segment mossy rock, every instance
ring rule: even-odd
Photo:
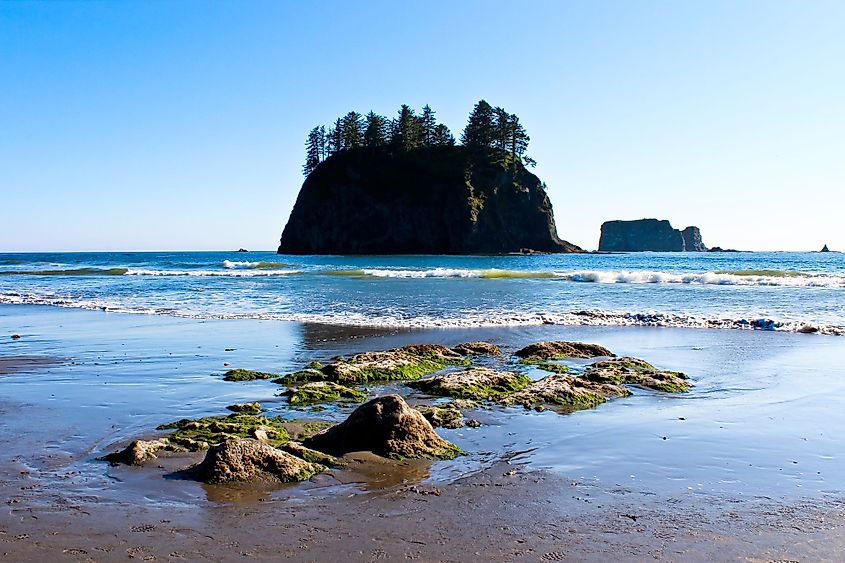
[[[493,356],[501,354],[501,349],[496,345],[488,342],[480,341],[476,341],[459,344],[452,349],[463,356],[484,355],[493,355]]]
[[[552,374],[540,380],[533,382],[522,390],[499,398],[499,402],[506,405],[520,404],[527,408],[548,405],[556,406],[565,412],[593,408],[602,404],[611,399],[630,395],[630,391],[620,386],[595,382],[564,374]]]
[[[302,382],[325,381],[348,385],[363,384],[373,382],[404,381],[415,380],[423,376],[443,369],[449,366],[463,366],[470,365],[470,360],[446,346],[434,344],[417,344],[380,352],[369,352],[357,354],[347,357],[339,356],[334,358],[326,365],[312,362],[307,368],[275,379],[275,383],[286,385]]]
[[[460,410],[451,404],[446,405],[418,405],[414,407],[430,422],[433,427],[441,427],[450,429],[463,428],[466,424],[463,414]]]
[[[255,415],[259,414],[264,411],[264,410],[261,404],[257,402],[251,403],[239,403],[227,406],[226,409],[233,412],[238,413]]]
[[[549,361],[542,361],[533,365],[534,367],[546,371],[554,373],[567,373],[570,371],[568,366],[561,364]]]
[[[226,381],[233,381],[237,382],[242,381],[248,381],[270,379],[279,377],[279,374],[264,372],[243,369],[237,368],[239,369],[233,369],[226,372],[223,379]]]
[[[521,358],[523,363],[540,363],[544,361],[561,359],[566,358],[589,358],[606,356],[611,357],[616,356],[611,351],[604,347],[596,344],[589,343],[562,341],[538,342],[527,346],[515,352],[515,356]]]
[[[186,474],[207,483],[216,484],[270,480],[285,483],[304,481],[327,468],[323,465],[310,462],[297,456],[257,440],[234,437],[227,437],[224,441],[211,447],[201,463],[187,470]]]
[[[348,399],[357,402],[364,402],[367,398],[367,394],[361,391],[335,383],[326,381],[318,381],[303,384],[295,388],[290,389],[285,393],[288,395],[290,404],[297,406],[337,401],[341,399]]]
[[[532,380],[526,376],[518,373],[498,371],[487,368],[470,368],[465,370],[438,375],[409,383],[408,385],[431,395],[452,397],[458,399],[483,400],[514,392],[524,388],[530,384]]]
[[[289,441],[290,437],[285,425],[287,421],[280,417],[274,417],[256,416],[244,414],[232,414],[224,416],[214,416],[195,419],[184,419],[159,426],[158,430],[176,430],[166,438],[171,442],[192,451],[204,450],[231,437],[244,438],[256,438],[269,444],[275,445]]]
[[[593,363],[589,366],[584,374],[584,379],[600,383],[608,383],[616,385],[630,384],[670,393],[679,393],[688,392],[692,386],[686,375],[680,372],[660,370],[641,359],[629,357],[622,357]]]

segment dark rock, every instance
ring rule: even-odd
[[[380,456],[397,459],[412,458],[441,459],[451,459],[461,454],[461,449],[438,436],[431,425],[420,412],[409,407],[399,395],[387,395],[371,400],[357,408],[345,421],[313,436],[303,441],[303,446],[337,456],[356,451],[370,451]]]
[[[830,252],[830,251],[827,245],[825,244],[820,251],[821,252]]]
[[[673,228],[668,220],[648,219],[630,221],[609,221],[602,224],[599,251],[608,252],[651,251],[669,252],[692,251],[698,252],[708,250],[703,243],[699,229],[695,227],[688,227],[682,231]]]
[[[306,178],[281,238],[278,252],[284,254],[493,254],[534,251],[549,252],[581,252],[580,248],[560,239],[557,234],[551,204],[541,181],[521,165],[495,151],[481,155],[462,146],[428,148],[411,151],[394,151],[388,148],[347,150],[337,153],[323,162]]]
[[[16,340],[17,340],[21,339],[21,335],[17,334],[13,334],[12,336],[11,334],[11,339]]]
[[[738,250],[734,249],[724,249],[721,247],[717,246],[715,247],[710,248],[706,251],[711,252],[721,252],[732,253],[739,252]]]
[[[248,252],[248,250],[243,248],[239,248],[237,252],[242,253]]]

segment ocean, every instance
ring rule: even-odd
[[[118,252],[114,253],[54,253],[0,254],[0,304],[32,304],[203,319],[244,318],[386,328],[423,328],[558,325],[622,326],[627,325],[770,330],[845,335],[845,254],[794,252],[570,254],[511,256],[286,256],[268,252]]]

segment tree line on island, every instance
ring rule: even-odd
[[[456,145],[456,140],[447,126],[436,121],[435,112],[429,105],[425,105],[419,115],[405,103],[399,109],[397,117],[390,119],[371,111],[365,115],[352,111],[339,118],[330,126],[316,126],[309,132],[306,142],[306,160],[302,170],[306,177],[323,161],[338,152],[363,148],[377,148],[384,147],[401,151],[411,151],[424,148]],[[474,105],[460,139],[461,145],[474,150],[496,150],[512,156],[514,160],[532,166],[537,163],[525,154],[530,138],[516,115],[509,113],[500,107],[493,107],[483,99]]]

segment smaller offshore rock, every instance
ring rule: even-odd
[[[163,449],[173,449],[173,446],[167,438],[160,438],[153,440],[134,440],[124,449],[99,458],[100,460],[109,462],[113,465],[124,464],[138,466],[142,465],[147,461],[157,458],[157,452]]]
[[[227,406],[226,409],[236,413],[249,414],[255,415],[260,414],[264,410],[261,404],[257,402],[251,403],[239,403]]]
[[[551,341],[531,344],[515,352],[515,355],[530,363],[539,363],[546,360],[554,360],[566,358],[612,357],[616,355],[606,348],[596,344],[578,342],[558,341]]]
[[[688,377],[680,372],[659,370],[649,363],[637,358],[627,357],[619,357],[614,359],[597,362],[589,366],[583,376],[585,379],[600,383],[608,383],[616,385],[631,384],[671,393],[687,392],[691,387]]]
[[[315,474],[325,470],[323,465],[312,463],[254,439],[230,438],[210,449],[201,463],[189,469],[187,473],[197,479],[209,483],[246,482],[260,479],[278,481],[283,483],[301,481],[308,479]]]
[[[820,252],[830,252],[830,251],[827,244],[824,244]]]
[[[332,382],[328,381],[316,381],[302,384],[294,388],[289,389],[286,393],[289,398],[290,405],[298,406],[319,403],[337,401],[341,399],[348,399],[357,402],[362,402],[367,399],[367,394],[361,391]]]
[[[500,398],[499,402],[506,405],[521,404],[527,408],[545,405],[554,405],[570,411],[593,408],[611,399],[630,395],[630,391],[621,386],[594,382],[585,379],[564,374],[553,374],[534,382],[521,391]]]
[[[410,382],[409,385],[431,395],[452,397],[460,399],[482,400],[519,390],[530,384],[531,379],[519,373],[499,371],[487,368],[467,368],[469,369],[434,376],[430,378]]]
[[[458,447],[437,435],[432,426],[420,412],[408,406],[402,397],[395,395],[385,395],[371,400],[360,406],[343,422],[327,429],[303,441],[303,446],[337,456],[356,451],[370,451],[383,457],[398,459],[412,458],[435,459],[451,459],[463,453]]]
[[[480,341],[461,343],[453,348],[453,350],[462,356],[483,355],[499,355],[501,352],[500,348],[496,345],[491,343]]]

